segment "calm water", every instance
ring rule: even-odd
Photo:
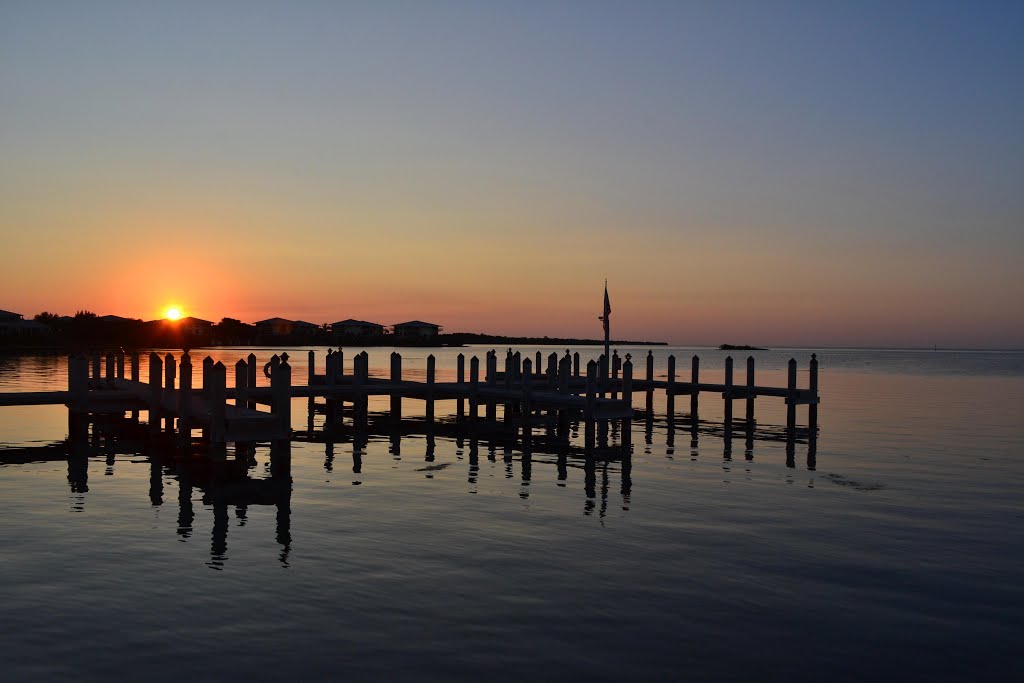
[[[1016,651],[1024,630],[1024,352],[821,351],[821,406],[816,458],[799,442],[790,458],[776,428],[786,420],[781,398],[757,401],[758,437],[747,450],[740,431],[728,455],[720,430],[722,400],[703,396],[696,444],[691,443],[687,399],[677,399],[675,422],[666,421],[664,398],[656,397],[655,419],[632,424],[632,456],[623,459],[616,432],[595,459],[536,441],[529,454],[499,437],[473,445],[440,428],[431,440],[414,424],[354,446],[347,432],[335,433],[336,442],[293,440],[290,484],[270,479],[270,446],[258,445],[253,460],[236,475],[172,458],[168,447],[144,434],[69,446],[64,407],[0,408],[0,594],[4,625],[0,678],[7,680],[278,680],[292,678],[511,680],[866,680],[1020,680],[1024,672]],[[58,355],[0,356],[0,391],[65,389],[66,361]],[[785,360],[797,357],[804,387],[809,350],[757,352],[759,384],[785,384]],[[725,352],[700,350],[704,379],[719,381]],[[679,355],[679,377],[688,378],[690,349],[655,349],[659,375],[669,352]],[[427,350],[404,350],[406,378],[422,376]],[[436,351],[440,378],[453,377],[457,350]],[[369,349],[372,367],[383,376],[390,349]],[[293,427],[307,431],[306,401],[294,401]],[[251,349],[217,349],[212,355],[232,363]],[[305,352],[296,352],[295,382],[305,383]],[[405,415],[422,414],[422,403],[407,401]],[[641,376],[646,349],[632,351]],[[273,352],[257,348],[262,363]]]

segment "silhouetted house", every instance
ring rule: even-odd
[[[193,317],[184,317],[175,322],[184,334],[190,336],[200,336],[212,334],[214,322],[209,321]]]
[[[95,318],[98,322],[110,324],[120,324],[133,322],[137,322],[136,320],[115,315],[106,315]]]
[[[425,338],[436,337],[440,332],[441,326],[435,324],[419,321],[410,321],[393,325],[394,334],[399,337],[414,338]]]
[[[292,334],[294,330],[295,321],[276,317],[255,322],[257,333],[262,336],[284,336]]]
[[[321,330],[321,326],[308,322],[299,320],[293,322],[293,334],[301,336],[310,336],[315,334]]]
[[[350,336],[378,336],[384,334],[384,326],[380,324],[352,319],[336,322],[331,324],[331,330],[335,335]]]
[[[0,336],[34,336],[46,334],[51,330],[48,325],[32,320],[24,320],[23,315],[7,311],[0,310]]]

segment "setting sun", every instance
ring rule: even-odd
[[[181,310],[177,307],[168,307],[165,312],[165,317],[170,320],[177,320],[181,318],[182,314]]]

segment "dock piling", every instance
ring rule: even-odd
[[[724,399],[724,421],[725,443],[725,454],[727,458],[731,455],[731,445],[733,422],[733,388],[734,382],[733,359],[731,355],[726,357],[725,362],[725,390],[723,395]]]
[[[691,400],[690,411],[692,419],[696,422],[697,418],[699,405],[699,391],[695,390],[699,383],[699,374],[700,360],[698,355],[694,354],[691,360],[691,384],[696,388],[691,394]]]
[[[192,366],[189,352],[183,352],[180,361],[180,370],[178,402],[178,433],[180,442],[187,443],[191,441],[192,384]]]
[[[797,363],[795,359],[791,358],[788,363],[788,379],[787,383],[788,395],[786,399],[787,407],[787,440],[791,445],[795,438],[797,376]]]
[[[220,445],[225,442],[226,432],[226,368],[223,363],[218,361],[212,365],[209,373],[210,387],[208,392],[210,417],[208,437],[211,445]]]
[[[479,380],[479,367],[480,365],[478,356],[473,356],[470,361],[470,417],[474,422],[478,417],[478,402]]]

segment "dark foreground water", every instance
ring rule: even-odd
[[[340,431],[334,443],[297,440],[290,443],[291,482],[270,478],[270,445],[257,446],[253,462],[236,473],[174,458],[168,446],[139,434],[69,446],[64,407],[0,408],[0,602],[3,618],[0,677],[5,680],[269,680],[331,678],[390,680],[1020,680],[1024,671],[1017,652],[1024,628],[1024,353],[826,351],[820,354],[822,403],[816,458],[801,441],[790,456],[773,428],[785,422],[781,399],[758,401],[759,432],[749,451],[739,431],[728,455],[719,428],[723,401],[704,396],[696,445],[691,444],[687,399],[678,400],[676,422],[665,420],[663,397],[656,401],[655,419],[634,421],[631,458],[623,456],[618,433],[596,457],[536,442],[525,457],[521,446],[422,433],[422,425],[407,423],[404,436],[381,434],[362,446]],[[0,355],[0,392],[66,387],[62,357]],[[784,384],[785,359],[795,354],[804,369],[810,351],[757,352],[759,383]],[[700,351],[708,381],[721,377],[722,352]],[[406,377],[417,377],[427,350],[406,350]],[[693,350],[658,349],[659,375],[667,353],[676,351],[685,378]],[[452,375],[455,349],[437,353],[441,377]],[[294,401],[294,427],[306,430],[306,401]],[[370,349],[372,366],[384,368],[390,349]],[[233,362],[250,350],[218,349],[215,356]],[[414,416],[423,406],[409,400],[405,413]]]

